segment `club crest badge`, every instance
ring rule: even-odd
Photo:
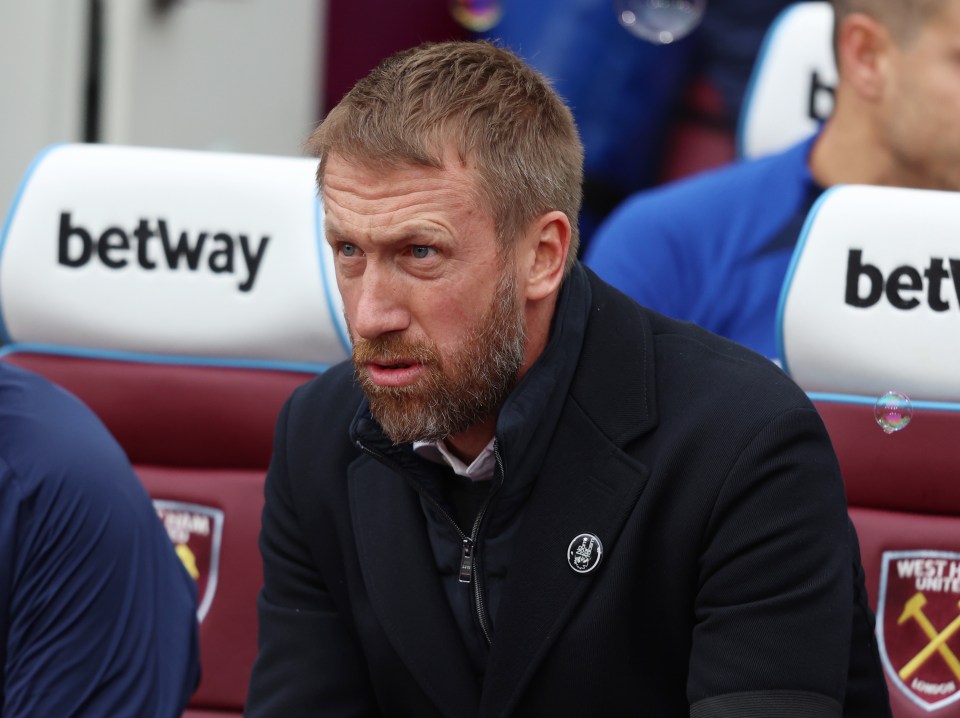
[[[154,499],[153,504],[179,557],[187,570],[197,583],[198,593],[198,621],[202,623],[212,604],[217,586],[224,516],[221,510],[196,504]]]
[[[578,573],[588,573],[595,569],[601,560],[603,549],[599,539],[595,534],[583,533],[574,538],[568,549],[568,562],[571,568]]]
[[[913,703],[928,712],[938,711],[960,700],[960,553],[919,550],[883,553],[877,615],[877,634],[882,660],[893,685],[900,689]]]

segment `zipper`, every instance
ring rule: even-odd
[[[482,586],[482,574],[479,569],[479,557],[476,550],[479,534],[483,520],[491,501],[503,483],[504,475],[504,466],[497,442],[494,440],[494,453],[496,465],[495,483],[480,508],[468,536],[441,504],[414,481],[393,461],[384,454],[368,447],[359,440],[355,444],[361,451],[390,466],[408,480],[413,486],[415,490],[453,529],[461,539],[461,560],[459,574],[460,583],[473,585],[473,603],[478,622],[488,647],[492,644],[492,634]]]
[[[475,541],[468,537],[462,538],[462,550],[459,577],[459,583],[469,584],[472,580],[474,571],[474,559]]]
[[[479,624],[487,643],[488,648],[492,643],[492,632],[481,583],[482,574],[479,569],[479,557],[473,555],[472,562],[474,569],[474,578],[473,582],[474,596],[474,603]],[[497,440],[494,440],[494,453],[496,464],[495,482],[482,505],[472,527],[471,540],[476,543],[484,516],[492,500],[502,485],[504,477],[504,467]]]

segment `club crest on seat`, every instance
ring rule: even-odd
[[[927,711],[937,711],[960,700],[960,553],[925,550],[884,552],[881,563],[881,578],[878,598],[877,633],[882,660],[892,684],[901,690],[912,702]]]

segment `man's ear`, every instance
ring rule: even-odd
[[[525,295],[527,300],[536,301],[547,297],[558,289],[562,280],[570,246],[572,230],[568,217],[562,211],[551,211],[541,216],[532,223],[524,240],[522,265],[524,273],[521,279],[525,286]]]
[[[894,41],[886,27],[870,16],[860,13],[852,13],[843,19],[838,36],[838,56],[839,70],[844,80],[865,100],[876,101],[882,97],[889,59],[889,53],[894,47]]]

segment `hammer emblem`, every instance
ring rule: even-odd
[[[927,645],[900,669],[899,674],[900,678],[905,681],[919,669],[935,652],[939,653],[957,679],[960,680],[960,660],[946,643],[960,628],[960,614],[939,633],[922,609],[928,601],[922,592],[918,592],[906,602],[903,611],[897,622],[899,626],[913,618],[930,641]]]

